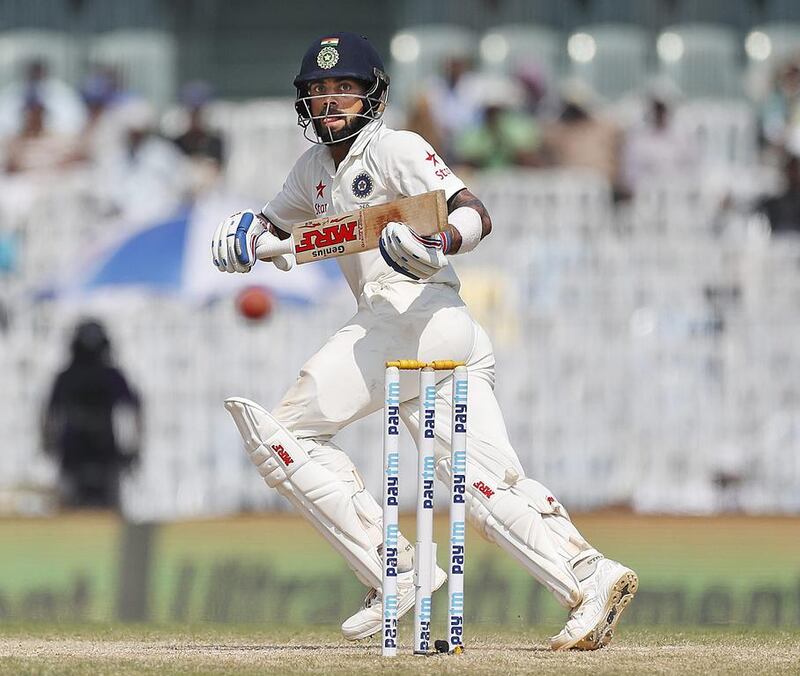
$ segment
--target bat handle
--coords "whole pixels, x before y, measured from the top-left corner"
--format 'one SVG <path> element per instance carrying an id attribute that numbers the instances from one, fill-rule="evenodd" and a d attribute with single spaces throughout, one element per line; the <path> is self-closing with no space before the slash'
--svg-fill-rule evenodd
<path id="1" fill-rule="evenodd" d="M 293 268 L 295 263 L 294 256 L 291 254 L 282 254 L 272 258 L 272 262 L 279 270 L 283 271 L 287 271 Z"/>
<path id="2" fill-rule="evenodd" d="M 273 236 L 270 241 L 271 245 L 266 251 L 261 251 L 261 255 L 268 256 L 260 260 L 267 260 L 272 262 L 279 270 L 286 271 L 290 270 L 295 264 L 294 249 L 294 245 L 291 237 L 278 241 Z M 258 246 L 255 253 L 259 253 Z"/>

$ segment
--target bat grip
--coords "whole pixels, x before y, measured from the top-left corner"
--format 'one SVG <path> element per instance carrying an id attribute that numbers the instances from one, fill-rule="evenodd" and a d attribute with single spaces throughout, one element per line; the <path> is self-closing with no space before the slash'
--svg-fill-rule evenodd
<path id="1" fill-rule="evenodd" d="M 293 268 L 295 262 L 292 254 L 282 254 L 272 258 L 272 262 L 279 270 L 283 271 L 287 271 Z"/>
<path id="2" fill-rule="evenodd" d="M 287 259 L 294 254 L 294 245 L 291 237 L 281 240 L 271 233 L 265 231 L 260 237 L 265 236 L 269 238 L 269 247 L 263 247 L 259 250 L 258 239 L 255 245 L 255 252 L 260 260 L 276 260 L 280 257 Z"/>

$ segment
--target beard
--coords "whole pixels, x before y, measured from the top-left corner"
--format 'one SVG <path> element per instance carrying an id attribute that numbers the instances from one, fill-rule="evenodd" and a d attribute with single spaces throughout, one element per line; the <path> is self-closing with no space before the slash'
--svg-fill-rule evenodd
<path id="1" fill-rule="evenodd" d="M 322 121 L 318 119 L 313 120 L 314 129 L 318 137 L 326 144 L 335 144 L 340 142 L 353 136 L 371 120 L 364 117 L 352 115 L 345 118 L 345 124 L 341 129 L 334 131 L 322 125 Z"/>

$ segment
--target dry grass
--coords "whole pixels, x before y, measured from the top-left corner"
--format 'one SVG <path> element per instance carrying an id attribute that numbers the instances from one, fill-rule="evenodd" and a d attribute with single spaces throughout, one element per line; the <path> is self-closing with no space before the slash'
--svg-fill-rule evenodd
<path id="1" fill-rule="evenodd" d="M 368 674 L 391 672 L 407 674 L 485 674 L 489 673 L 584 674 L 684 674 L 800 673 L 800 632 L 684 631 L 630 629 L 607 649 L 592 653 L 553 653 L 547 650 L 541 630 L 532 638 L 516 635 L 483 633 L 473 638 L 463 656 L 416 657 L 405 653 L 393 660 L 382 659 L 376 643 L 345 644 L 329 631 L 304 631 L 239 635 L 205 628 L 198 635 L 184 631 L 154 633 L 150 630 L 75 631 L 63 634 L 53 631 L 12 631 L 0 636 L 0 674 L 162 674 L 248 674 L 283 673 Z"/>

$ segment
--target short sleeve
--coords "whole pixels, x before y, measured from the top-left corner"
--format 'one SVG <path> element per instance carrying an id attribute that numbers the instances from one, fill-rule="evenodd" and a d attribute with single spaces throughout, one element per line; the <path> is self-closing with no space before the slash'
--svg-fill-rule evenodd
<path id="1" fill-rule="evenodd" d="M 307 196 L 302 189 L 304 183 L 301 179 L 304 164 L 305 154 L 296 163 L 289 174 L 280 192 L 263 207 L 262 212 L 275 226 L 286 232 L 291 232 L 291 225 L 314 218 L 314 209 Z"/>
<path id="2" fill-rule="evenodd" d="M 387 184 L 402 196 L 411 196 L 434 190 L 444 189 L 447 200 L 467 186 L 455 175 L 427 141 L 417 134 L 409 131 L 397 131 L 382 138 L 379 151 L 381 160 L 385 167 Z"/>

